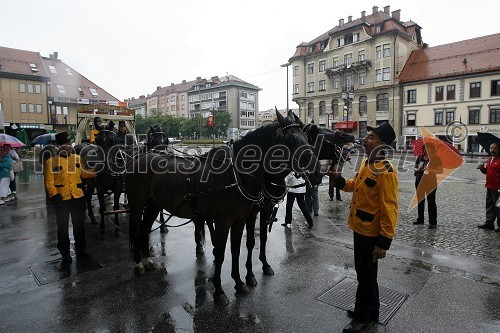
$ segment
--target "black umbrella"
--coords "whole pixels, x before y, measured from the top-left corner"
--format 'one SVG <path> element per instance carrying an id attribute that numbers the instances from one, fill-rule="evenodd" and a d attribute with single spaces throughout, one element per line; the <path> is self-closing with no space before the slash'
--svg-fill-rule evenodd
<path id="1" fill-rule="evenodd" d="M 43 145 L 47 145 L 49 142 L 57 140 L 55 138 L 55 134 L 53 133 L 46 133 L 48 134 L 43 134 L 36 137 L 31 141 L 31 145 L 37 145 L 35 144 Z"/>
<path id="2" fill-rule="evenodd" d="M 478 135 L 477 140 L 478 144 L 480 144 L 485 150 L 489 155 L 489 148 L 492 143 L 500 143 L 500 134 L 496 134 L 484 132 L 477 132 Z"/>

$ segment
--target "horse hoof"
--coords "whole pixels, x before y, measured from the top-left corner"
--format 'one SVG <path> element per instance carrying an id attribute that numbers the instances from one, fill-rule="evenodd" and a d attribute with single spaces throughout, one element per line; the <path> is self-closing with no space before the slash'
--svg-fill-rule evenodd
<path id="1" fill-rule="evenodd" d="M 144 275 L 145 271 L 145 268 L 143 267 L 134 267 L 134 275 L 136 276 L 140 276 Z"/>
<path id="2" fill-rule="evenodd" d="M 263 266 L 263 271 L 264 275 L 268 276 L 276 274 L 274 272 L 274 271 L 271 266 Z"/>
<path id="3" fill-rule="evenodd" d="M 251 277 L 246 277 L 246 285 L 252 287 L 258 286 L 256 285 L 258 284 L 256 279 L 255 276 L 249 276 Z"/>
<path id="4" fill-rule="evenodd" d="M 222 294 L 214 294 L 214 303 L 219 306 L 227 306 L 229 305 L 229 301 L 226 295 L 224 293 Z"/>
<path id="5" fill-rule="evenodd" d="M 249 289 L 248 288 L 245 284 L 241 282 L 241 283 L 236 284 L 234 288 L 235 288 L 236 292 L 236 294 L 241 295 L 245 295 L 249 293 Z"/>
<path id="6" fill-rule="evenodd" d="M 196 249 L 196 255 L 199 256 L 203 255 L 204 254 L 204 250 L 203 246 L 197 246 Z"/>

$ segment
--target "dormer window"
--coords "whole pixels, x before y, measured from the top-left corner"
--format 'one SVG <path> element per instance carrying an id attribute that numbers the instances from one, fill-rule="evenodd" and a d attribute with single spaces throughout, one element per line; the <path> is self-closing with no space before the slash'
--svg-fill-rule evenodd
<path id="1" fill-rule="evenodd" d="M 89 88 L 89 90 L 91 93 L 93 97 L 99 97 L 99 96 L 95 88 Z"/>
<path id="2" fill-rule="evenodd" d="M 72 73 L 70 69 L 68 68 L 65 69 L 68 76 L 72 76 Z"/>
<path id="3" fill-rule="evenodd" d="M 382 30 L 382 25 L 377 25 L 375 28 L 375 33 L 377 33 L 377 34 L 381 32 Z"/>
<path id="4" fill-rule="evenodd" d="M 32 63 L 29 64 L 29 65 L 32 71 L 32 72 L 37 73 L 38 73 L 38 70 L 36 64 Z"/>
<path id="5" fill-rule="evenodd" d="M 56 75 L 58 74 L 56 69 L 55 66 L 50 65 L 48 66 L 51 73 Z"/>
<path id="6" fill-rule="evenodd" d="M 313 53 L 314 47 L 315 46 L 309 46 L 308 49 L 309 53 Z"/>
<path id="7" fill-rule="evenodd" d="M 80 95 L 80 96 L 84 96 L 84 93 L 81 87 L 79 87 L 77 88 Z"/>

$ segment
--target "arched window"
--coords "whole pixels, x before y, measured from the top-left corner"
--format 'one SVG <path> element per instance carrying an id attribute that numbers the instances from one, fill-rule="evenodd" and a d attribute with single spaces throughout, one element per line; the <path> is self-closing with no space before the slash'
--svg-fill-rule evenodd
<path id="1" fill-rule="evenodd" d="M 367 113 L 367 97 L 365 96 L 360 96 L 359 99 L 359 112 L 360 116 L 368 114 Z"/>
<path id="2" fill-rule="evenodd" d="M 388 111 L 389 109 L 389 94 L 387 93 L 377 94 L 376 105 L 376 111 Z"/>
<path id="3" fill-rule="evenodd" d="M 333 99 L 331 103 L 332 113 L 333 111 L 333 116 L 334 118 L 338 118 L 339 114 L 339 106 L 338 101 L 337 99 Z"/>
<path id="4" fill-rule="evenodd" d="M 319 116 L 324 116 L 326 111 L 326 105 L 325 101 L 321 101 L 319 105 Z"/>
<path id="5" fill-rule="evenodd" d="M 307 113 L 309 118 L 314 118 L 314 103 L 310 102 L 309 104 L 308 102 L 308 113 Z"/>

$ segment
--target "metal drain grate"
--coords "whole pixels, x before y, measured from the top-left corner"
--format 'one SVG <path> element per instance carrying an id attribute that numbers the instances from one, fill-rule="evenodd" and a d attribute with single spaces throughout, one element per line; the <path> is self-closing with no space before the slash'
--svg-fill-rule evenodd
<path id="1" fill-rule="evenodd" d="M 39 286 L 54 282 L 63 279 L 79 274 L 98 269 L 104 267 L 96 262 L 90 259 L 86 259 L 85 261 L 73 263 L 68 265 L 62 265 L 60 259 L 48 262 L 36 266 L 30 267 L 30 271 L 31 271 L 35 280 Z"/>
<path id="2" fill-rule="evenodd" d="M 348 277 L 346 277 L 316 298 L 317 300 L 344 310 L 353 309 L 355 304 L 355 298 L 357 286 L 357 280 Z M 404 294 L 379 286 L 380 309 L 379 316 L 379 323 L 385 326 L 388 322 L 408 297 L 408 295 Z"/>

